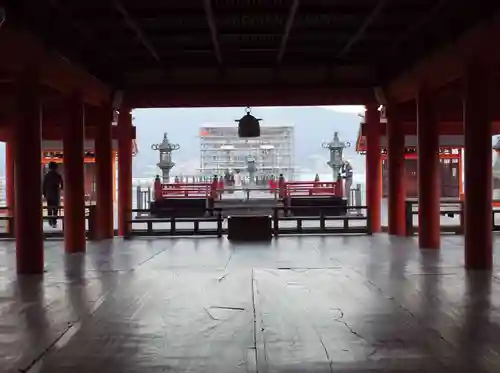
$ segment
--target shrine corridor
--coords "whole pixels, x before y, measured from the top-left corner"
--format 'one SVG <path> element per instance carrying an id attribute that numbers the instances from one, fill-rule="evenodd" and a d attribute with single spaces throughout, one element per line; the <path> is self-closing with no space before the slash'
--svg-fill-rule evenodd
<path id="1" fill-rule="evenodd" d="M 46 241 L 46 271 L 43 281 L 36 277 L 16 277 L 14 243 L 3 243 L 0 250 L 0 370 L 4 372 L 100 372 L 143 372 L 405 372 L 498 372 L 500 368 L 500 282 L 498 262 L 492 274 L 464 270 L 462 237 L 444 236 L 442 251 L 420 251 L 415 240 L 383 237 L 284 237 L 267 244 L 233 244 L 223 239 L 164 239 L 128 241 L 117 240 L 89 245 L 87 254 L 63 255 L 62 242 Z"/>

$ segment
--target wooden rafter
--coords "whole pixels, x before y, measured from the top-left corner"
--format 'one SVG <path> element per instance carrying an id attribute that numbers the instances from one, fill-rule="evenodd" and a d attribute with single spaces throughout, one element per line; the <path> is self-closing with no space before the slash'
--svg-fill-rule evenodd
<path id="1" fill-rule="evenodd" d="M 387 50 L 384 57 L 389 57 L 402 43 L 410 38 L 424 28 L 427 24 L 433 20 L 449 1 L 450 0 L 438 0 L 431 9 L 409 26 L 406 32 L 397 37 Z"/>
<path id="2" fill-rule="evenodd" d="M 251 92 L 244 89 L 236 89 L 231 85 L 210 84 L 196 85 L 179 85 L 136 88 L 128 89 L 125 93 L 124 100 L 127 105 L 136 108 L 159 107 L 207 107 L 244 106 L 250 102 L 253 106 L 264 106 L 329 105 L 349 105 L 363 103 L 375 102 L 372 88 L 360 87 L 343 87 L 327 82 L 317 86 L 281 84 L 274 83 L 270 84 L 258 84 L 251 86 Z M 205 94 L 210 91 L 210 95 Z"/>
<path id="3" fill-rule="evenodd" d="M 22 71 L 22 67 L 36 60 L 41 69 L 41 73 L 42 83 L 60 92 L 67 93 L 72 92 L 77 85 L 83 90 L 86 102 L 94 105 L 98 105 L 109 100 L 111 92 L 110 87 L 90 74 L 84 67 L 72 62 L 51 50 L 47 49 L 43 41 L 34 34 L 3 25 L 0 34 L 0 46 L 9 52 L 2 55 L 0 63 L 3 73 L 14 76 Z"/>
<path id="4" fill-rule="evenodd" d="M 135 21 L 130 15 L 123 5 L 120 0 L 114 0 L 114 5 L 116 10 L 120 13 L 128 27 L 135 32 L 138 39 L 145 48 L 150 52 L 153 57 L 157 62 L 162 62 L 157 52 L 142 30 Z"/>
<path id="5" fill-rule="evenodd" d="M 204 0 L 203 4 L 206 16 L 207 21 L 210 31 L 215 56 L 219 64 L 219 65 L 223 65 L 223 61 L 218 38 L 217 26 L 216 26 L 214 14 L 212 4 L 212 0 Z"/>
<path id="6" fill-rule="evenodd" d="M 280 64 L 283 58 L 291 31 L 300 2 L 300 0 L 294 0 L 291 6 L 286 23 L 285 28 L 281 42 L 280 48 L 278 52 L 276 64 Z"/>
<path id="7" fill-rule="evenodd" d="M 61 14 L 71 26 L 73 26 L 80 34 L 82 38 L 86 39 L 87 43 L 88 42 L 94 41 L 87 29 L 78 22 L 75 21 L 72 16 L 70 11 L 58 0 L 49 0 L 49 4 Z"/>
<path id="8" fill-rule="evenodd" d="M 337 59 L 344 57 L 361 38 L 365 35 L 366 31 L 370 25 L 374 22 L 384 9 L 391 0 L 379 0 L 376 6 L 357 31 L 347 42 L 344 47 L 340 50 L 336 56 Z"/>
<path id="9" fill-rule="evenodd" d="M 94 50 L 99 49 L 101 55 L 112 58 L 115 57 L 106 49 L 100 48 L 95 48 L 96 39 L 92 33 L 85 25 L 78 21 L 65 6 L 68 3 L 62 4 L 61 0 L 49 0 L 50 5 L 66 18 L 69 23 L 77 30 L 82 38 L 89 44 L 94 44 Z"/>
<path id="10" fill-rule="evenodd" d="M 500 57 L 500 53 L 497 41 L 500 37 L 500 12 L 490 21 L 470 30 L 459 39 L 453 43 L 443 48 L 438 52 L 421 59 L 412 68 L 407 70 L 396 78 L 389 82 L 386 87 L 388 95 L 397 102 L 406 102 L 414 99 L 419 86 L 425 81 L 429 88 L 435 90 L 455 81 L 463 76 L 465 63 L 469 59 L 473 56 L 485 56 L 494 61 Z"/>

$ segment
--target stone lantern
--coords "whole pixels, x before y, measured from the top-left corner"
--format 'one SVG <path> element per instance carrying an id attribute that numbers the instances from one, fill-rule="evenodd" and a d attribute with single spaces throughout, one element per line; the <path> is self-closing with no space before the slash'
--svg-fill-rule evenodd
<path id="1" fill-rule="evenodd" d="M 168 139 L 167 133 L 164 133 L 164 137 L 162 142 L 158 144 L 152 144 L 151 149 L 159 152 L 159 161 L 156 165 L 162 170 L 162 183 L 169 183 L 170 171 L 176 164 L 172 161 L 172 152 L 178 150 L 180 147 L 180 145 L 171 143 Z"/>
<path id="2" fill-rule="evenodd" d="M 257 170 L 255 158 L 251 155 L 250 155 L 246 157 L 247 165 L 247 170 L 249 174 L 249 180 L 250 184 L 254 184 L 255 180 L 255 174 Z"/>
<path id="3" fill-rule="evenodd" d="M 326 163 L 332 168 L 333 174 L 333 181 L 337 181 L 341 173 L 344 161 L 343 160 L 343 152 L 344 148 L 350 147 L 350 142 L 343 142 L 339 140 L 338 132 L 334 132 L 334 136 L 332 141 L 328 143 L 323 143 L 322 147 L 330 151 L 330 160 Z"/>

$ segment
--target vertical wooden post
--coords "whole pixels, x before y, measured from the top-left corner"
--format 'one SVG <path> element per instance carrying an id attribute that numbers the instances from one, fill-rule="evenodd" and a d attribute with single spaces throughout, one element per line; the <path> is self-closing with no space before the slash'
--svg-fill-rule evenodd
<path id="1" fill-rule="evenodd" d="M 493 261 L 492 252 L 492 170 L 491 166 L 492 162 L 491 140 L 492 132 L 491 115 L 493 103 L 492 94 L 493 89 L 492 85 L 494 81 L 492 71 L 491 61 L 472 60 L 467 67 L 465 82 L 464 101 L 464 123 L 465 145 L 464 175 L 465 177 L 464 224 L 465 264 L 467 269 L 491 270 Z"/>
<path id="2" fill-rule="evenodd" d="M 129 108 L 122 108 L 119 113 L 118 126 L 119 133 L 118 146 L 118 223 L 119 235 L 124 237 L 129 235 L 132 204 L 132 116 Z"/>
<path id="3" fill-rule="evenodd" d="M 112 153 L 112 161 L 111 159 L 112 165 L 112 187 L 113 203 L 117 202 L 117 197 L 116 193 L 117 189 L 117 151 L 113 150 Z"/>
<path id="4" fill-rule="evenodd" d="M 85 121 L 83 100 L 80 92 L 76 91 L 67 97 L 66 114 L 66 119 L 62 127 L 63 135 L 64 173 L 64 233 L 65 249 L 67 253 L 85 252 L 86 246 L 85 211 L 85 188 L 84 165 L 84 125 Z"/>
<path id="5" fill-rule="evenodd" d="M 405 186 L 405 137 L 403 125 L 398 119 L 397 108 L 392 106 L 388 108 L 387 134 L 388 144 L 388 233 L 394 235 L 401 236 L 405 236 L 406 232 L 405 221 L 405 199 L 406 195 Z"/>
<path id="6" fill-rule="evenodd" d="M 435 107 L 431 94 L 424 85 L 419 90 L 417 96 L 417 130 L 418 142 L 417 146 L 418 162 L 418 217 L 419 247 L 425 249 L 440 249 L 440 199 L 441 195 L 440 180 L 439 153 L 439 129 Z"/>
<path id="7" fill-rule="evenodd" d="M 372 104 L 366 106 L 365 122 L 366 128 L 366 197 L 368 210 L 370 217 L 369 221 L 371 226 L 369 231 L 376 233 L 381 231 L 381 168 L 380 145 L 380 113 L 378 110 L 378 105 Z"/>
<path id="8" fill-rule="evenodd" d="M 20 75 L 17 84 L 17 93 L 16 124 L 13 128 L 13 134 L 14 156 L 16 164 L 15 181 L 15 225 L 17 274 L 42 274 L 44 270 L 44 261 L 42 215 L 42 190 L 40 166 L 41 162 L 41 127 L 42 123 L 41 106 L 41 92 L 39 70 L 35 67 L 29 66 Z"/>
<path id="9" fill-rule="evenodd" d="M 96 169 L 96 187 L 97 191 L 96 200 L 97 217 L 98 225 L 98 238 L 105 239 L 113 238 L 114 234 L 113 213 L 113 167 L 112 162 L 113 158 L 112 145 L 112 127 L 113 111 L 110 107 L 100 108 L 98 125 L 95 143 Z"/>
<path id="10" fill-rule="evenodd" d="M 5 145 L 5 170 L 6 178 L 5 176 L 6 183 L 5 187 L 6 193 L 6 203 L 8 210 L 7 212 L 9 216 L 14 216 L 15 200 L 15 161 L 14 146 L 12 136 L 9 136 L 9 138 Z M 8 233 L 14 233 L 14 226 L 8 221 L 7 228 Z"/>

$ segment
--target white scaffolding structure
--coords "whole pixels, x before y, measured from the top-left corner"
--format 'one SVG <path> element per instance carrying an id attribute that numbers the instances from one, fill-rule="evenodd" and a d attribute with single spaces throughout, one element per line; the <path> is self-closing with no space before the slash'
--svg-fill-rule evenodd
<path id="1" fill-rule="evenodd" d="M 243 139 L 238 137 L 237 126 L 232 124 L 205 124 L 200 127 L 200 172 L 202 176 L 223 175 L 226 170 L 232 171 L 239 170 L 243 176 L 247 176 L 247 159 L 253 159 L 257 168 L 255 175 L 259 178 L 272 175 L 277 176 L 281 173 L 288 179 L 292 179 L 294 172 L 294 129 L 292 125 L 261 124 L 261 136 L 257 138 Z"/>

